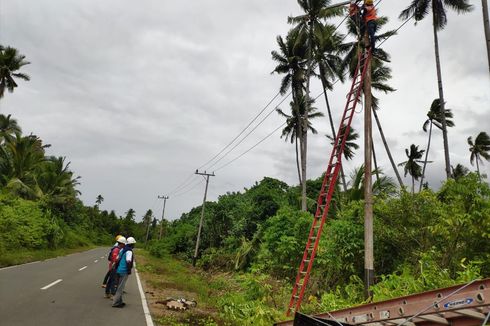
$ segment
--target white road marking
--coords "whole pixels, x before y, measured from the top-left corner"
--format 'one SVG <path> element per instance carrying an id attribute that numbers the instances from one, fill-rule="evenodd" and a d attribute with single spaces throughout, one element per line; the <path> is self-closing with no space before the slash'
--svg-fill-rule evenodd
<path id="1" fill-rule="evenodd" d="M 101 257 L 99 258 L 102 259 L 105 257 L 103 256 Z"/>
<path id="2" fill-rule="evenodd" d="M 87 266 L 85 266 L 81 268 L 78 270 L 81 271 L 87 268 Z"/>
<path id="3" fill-rule="evenodd" d="M 136 268 L 136 263 L 134 263 L 135 267 L 135 271 L 137 282 L 138 287 L 140 294 L 144 313 L 147 325 L 148 326 L 154 326 L 150 312 L 148 307 L 147 302 L 142 286 L 137 269 Z"/>
<path id="4" fill-rule="evenodd" d="M 45 290 L 49 288 L 62 281 L 62 279 L 59 279 L 41 288 L 41 290 Z"/>
<path id="5" fill-rule="evenodd" d="M 99 260 L 95 260 L 94 263 L 97 263 L 98 261 Z"/>

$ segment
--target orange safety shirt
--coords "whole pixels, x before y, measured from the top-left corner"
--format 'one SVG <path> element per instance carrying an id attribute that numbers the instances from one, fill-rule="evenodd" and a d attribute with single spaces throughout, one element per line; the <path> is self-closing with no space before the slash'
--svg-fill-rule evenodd
<path id="1" fill-rule="evenodd" d="M 364 20 L 366 23 L 370 21 L 378 19 L 377 15 L 376 14 L 376 10 L 374 6 L 372 5 L 365 5 L 364 8 L 365 11 L 364 16 Z"/>

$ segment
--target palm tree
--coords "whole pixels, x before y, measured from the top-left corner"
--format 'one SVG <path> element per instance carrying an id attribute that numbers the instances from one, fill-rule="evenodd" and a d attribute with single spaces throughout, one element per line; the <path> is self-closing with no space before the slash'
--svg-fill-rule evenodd
<path id="1" fill-rule="evenodd" d="M 331 137 L 335 137 L 336 131 L 334 126 L 332 114 L 328 97 L 327 90 L 333 90 L 333 85 L 332 81 L 336 79 L 342 82 L 344 81 L 344 75 L 342 71 L 342 58 L 338 55 L 343 53 L 340 48 L 343 37 L 341 34 L 334 32 L 336 31 L 336 27 L 330 24 L 325 24 L 322 28 L 321 26 L 315 36 L 315 45 L 314 62 L 318 65 L 319 71 L 318 77 L 321 79 L 322 85 L 331 131 Z M 344 191 L 347 191 L 347 185 L 343 168 L 342 165 L 340 170 Z"/>
<path id="2" fill-rule="evenodd" d="M 421 176 L 421 166 L 418 164 L 424 162 L 420 160 L 423 156 L 424 150 L 418 150 L 418 146 L 411 144 L 410 149 L 405 149 L 406 157 L 407 155 L 408 160 L 401 163 L 398 165 L 404 167 L 404 176 L 410 173 L 412 180 L 412 195 L 414 192 L 415 185 L 415 181 Z"/>
<path id="3" fill-rule="evenodd" d="M 429 13 L 429 6 L 432 10 L 433 26 L 433 31 L 436 65 L 438 85 L 440 106 L 441 106 L 441 112 L 445 112 L 445 105 L 442 82 L 441 64 L 440 63 L 438 37 L 437 33 L 445 27 L 447 23 L 447 6 L 459 13 L 466 13 L 472 10 L 472 6 L 467 2 L 470 0 L 413 0 L 409 6 L 401 12 L 399 17 L 402 19 L 407 19 L 414 17 L 416 22 L 420 21 L 426 17 Z M 445 167 L 447 179 L 451 177 L 449 150 L 447 132 L 447 123 L 444 115 L 441 117 L 445 157 Z"/>
<path id="4" fill-rule="evenodd" d="M 45 160 L 44 149 L 50 145 L 43 145 L 41 139 L 34 135 L 24 136 L 16 133 L 15 137 L 7 138 L 5 144 L 0 147 L 0 184 L 5 187 L 10 191 L 16 193 L 25 198 L 33 199 L 41 197 L 43 192 L 39 187 L 37 181 L 37 176 Z"/>
<path id="5" fill-rule="evenodd" d="M 469 169 L 464 166 L 460 164 L 457 164 L 456 167 L 452 167 L 452 179 L 453 177 L 456 181 L 457 180 L 469 174 Z"/>
<path id="6" fill-rule="evenodd" d="M 354 156 L 355 154 L 354 151 L 360 148 L 358 144 L 354 142 L 359 138 L 359 135 L 352 126 L 345 142 L 345 145 L 343 153 L 344 157 L 347 160 L 351 160 Z M 325 136 L 330 140 L 331 140 L 331 144 L 334 145 L 335 139 L 329 135 Z M 345 127 L 345 125 L 341 130 L 340 134 L 344 133 Z"/>
<path id="7" fill-rule="evenodd" d="M 329 9 L 325 8 L 330 4 L 330 0 L 298 0 L 298 3 L 304 12 L 304 14 L 296 17 L 288 17 L 288 23 L 295 24 L 294 29 L 303 35 L 307 35 L 307 46 L 308 50 L 307 59 L 306 80 L 305 91 L 305 103 L 309 106 L 312 102 L 310 99 L 310 77 L 314 69 L 313 66 L 313 56 L 315 45 L 315 36 L 317 31 L 323 28 L 322 20 L 338 16 L 343 14 L 343 9 L 339 8 L 333 9 Z M 303 159 L 301 168 L 302 176 L 302 210 L 307 211 L 306 194 L 306 168 L 307 146 L 307 132 L 303 132 L 307 130 L 308 122 L 308 118 L 306 114 L 310 110 L 305 110 L 302 129 L 303 129 L 302 135 L 303 141 L 300 147 Z"/>
<path id="8" fill-rule="evenodd" d="M 284 74 L 281 84 L 280 91 L 281 95 L 286 94 L 289 89 L 291 89 L 293 100 L 294 101 L 297 95 L 303 92 L 305 77 L 305 69 L 307 48 L 304 35 L 293 29 L 289 32 L 284 40 L 281 36 L 277 36 L 277 43 L 279 47 L 279 51 L 271 51 L 272 58 L 277 64 L 272 73 Z"/>
<path id="9" fill-rule="evenodd" d="M 424 122 L 423 127 L 424 132 L 427 132 L 427 128 L 429 127 L 428 141 L 424 163 L 420 182 L 419 191 L 421 191 L 425 175 L 425 171 L 431 142 L 432 129 L 433 125 L 442 130 L 442 118 L 440 101 L 439 97 L 433 101 L 429 110 L 427 114 L 428 119 Z M 450 109 L 446 109 L 444 114 L 446 122 L 447 127 L 451 127 L 455 126 L 454 122 L 452 121 L 453 115 Z"/>
<path id="10" fill-rule="evenodd" d="M 471 135 L 467 140 L 469 146 L 470 146 L 469 150 L 471 154 L 470 157 L 470 162 L 472 166 L 475 160 L 477 167 L 477 171 L 480 181 L 481 181 L 480 171 L 479 166 L 479 161 L 483 163 L 482 156 L 485 160 L 490 161 L 490 139 L 489 135 L 485 132 L 480 132 L 475 139 L 474 144 Z"/>
<path id="11" fill-rule="evenodd" d="M 96 197 L 96 202 L 95 202 L 97 207 L 99 207 L 102 202 L 104 201 L 104 197 L 100 194 Z"/>
<path id="12" fill-rule="evenodd" d="M 14 77 L 28 81 L 31 78 L 26 74 L 15 71 L 17 71 L 24 66 L 30 63 L 30 62 L 25 61 L 25 56 L 20 54 L 17 49 L 8 46 L 6 47 L 0 45 L 0 98 L 4 97 L 5 88 L 10 92 L 14 92 L 14 88 L 18 86 L 14 78 Z"/>
<path id="13" fill-rule="evenodd" d="M 300 167 L 298 151 L 298 138 L 300 138 L 301 148 L 303 139 L 299 137 L 303 135 L 302 117 L 299 114 L 299 110 L 295 110 L 298 106 L 298 98 L 302 97 L 304 87 L 305 73 L 305 57 L 307 52 L 304 38 L 304 34 L 300 34 L 298 30 L 292 29 L 288 34 L 285 40 L 280 36 L 277 37 L 277 42 L 279 46 L 279 51 L 272 51 L 271 53 L 273 60 L 278 63 L 272 73 L 285 74 L 281 82 L 280 92 L 283 96 L 291 88 L 292 99 L 291 106 L 292 111 L 291 115 L 286 114 L 281 110 L 278 109 L 278 113 L 287 118 L 287 124 L 282 133 L 281 137 L 286 137 L 290 136 L 291 142 L 295 141 L 296 155 L 296 161 L 298 170 L 299 184 L 303 185 L 303 179 L 300 171 Z M 303 150 L 301 150 L 301 160 L 303 157 Z"/>
<path id="14" fill-rule="evenodd" d="M 485 38 L 486 42 L 487 54 L 489 69 L 490 71 L 490 31 L 489 12 L 487 0 L 482 0 L 483 17 L 483 21 Z"/>
<path id="15" fill-rule="evenodd" d="M 300 165 L 298 151 L 298 138 L 301 144 L 302 139 L 301 135 L 303 122 L 304 113 L 307 106 L 305 102 L 305 99 L 304 95 L 300 95 L 296 102 L 292 101 L 290 102 L 291 108 L 291 115 L 287 114 L 280 109 L 277 109 L 277 112 L 282 116 L 286 118 L 286 126 L 282 131 L 281 138 L 285 137 L 286 142 L 289 139 L 291 143 L 295 142 L 296 154 L 296 160 L 300 185 L 302 181 L 300 170 Z M 314 112 L 318 110 L 314 107 L 308 106 L 308 115 L 307 113 L 308 121 L 307 130 L 311 131 L 313 134 L 317 134 L 317 130 L 311 125 L 311 120 L 323 116 L 323 113 L 319 112 Z M 301 157 L 301 161 L 305 158 Z"/>
<path id="16" fill-rule="evenodd" d="M 391 77 L 391 69 L 384 65 L 384 61 L 389 62 L 389 55 L 383 49 L 378 47 L 376 56 L 371 59 L 371 85 L 373 89 L 386 93 L 396 91 L 386 83 Z M 360 46 L 357 33 L 358 33 L 356 25 L 350 19 L 347 24 L 348 30 L 348 34 L 354 37 L 355 41 L 349 42 L 342 44 L 341 49 L 347 53 L 343 60 L 342 65 L 343 70 L 347 69 L 351 78 L 353 78 L 357 65 Z M 379 109 L 379 101 L 373 94 L 372 101 L 373 113 L 381 138 L 394 172 L 401 187 L 403 187 L 403 183 L 395 162 L 394 161 L 377 113 Z M 388 17 L 381 17 L 377 20 L 376 35 L 376 41 L 378 42 L 396 34 L 393 30 L 382 33 L 379 32 L 388 21 Z"/>
<path id="17" fill-rule="evenodd" d="M 38 170 L 36 178 L 37 185 L 42 192 L 42 196 L 51 204 L 61 208 L 74 203 L 76 196 L 81 193 L 75 188 L 79 183 L 80 176 L 74 177 L 73 172 L 69 170 L 70 162 L 65 163 L 66 157 L 57 157 L 51 156 L 46 158 Z"/>
<path id="18" fill-rule="evenodd" d="M 7 138 L 12 139 L 12 137 L 16 134 L 21 134 L 22 132 L 21 128 L 18 124 L 18 123 L 16 119 L 11 119 L 11 115 L 10 114 L 8 115 L 0 114 L 0 143 L 4 143 Z"/>

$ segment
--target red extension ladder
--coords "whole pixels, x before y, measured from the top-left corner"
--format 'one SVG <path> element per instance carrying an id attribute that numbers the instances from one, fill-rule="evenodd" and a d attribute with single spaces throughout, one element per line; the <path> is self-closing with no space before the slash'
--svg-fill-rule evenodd
<path id="1" fill-rule="evenodd" d="M 323 181 L 320 193 L 317 200 L 317 208 L 313 222 L 311 227 L 303 256 L 295 282 L 287 312 L 288 317 L 292 311 L 296 312 L 300 307 L 310 274 L 322 231 L 328 212 L 342 162 L 342 156 L 344 149 L 346 140 L 350 131 L 350 127 L 356 107 L 362 93 L 363 84 L 369 61 L 371 58 L 371 50 L 366 50 L 359 56 L 357 67 L 353 78 L 352 85 L 347 97 L 347 101 L 340 124 L 331 154 L 328 166 Z"/>

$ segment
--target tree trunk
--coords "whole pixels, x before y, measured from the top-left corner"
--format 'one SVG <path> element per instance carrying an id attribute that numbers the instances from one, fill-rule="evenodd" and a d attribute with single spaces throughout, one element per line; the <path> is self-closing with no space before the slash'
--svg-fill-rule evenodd
<path id="1" fill-rule="evenodd" d="M 451 178 L 450 162 L 449 151 L 447 130 L 447 126 L 445 114 L 445 105 L 443 92 L 442 77 L 440 61 L 438 40 L 437 29 L 435 23 L 434 3 L 433 6 L 433 29 L 435 49 L 436 66 L 438 83 L 439 97 L 440 101 L 441 117 L 443 137 L 444 148 L 445 160 L 445 166 L 447 179 Z"/>
<path id="2" fill-rule="evenodd" d="M 385 148 L 389 159 L 396 176 L 401 188 L 403 188 L 404 185 L 396 165 L 391 154 L 391 152 L 388 145 L 382 128 L 377 114 L 376 110 L 372 110 L 379 131 Z"/>
<path id="3" fill-rule="evenodd" d="M 482 0 L 483 20 L 485 37 L 486 41 L 487 54 L 489 69 L 490 72 L 490 31 L 489 12 L 487 0 Z"/>
<path id="4" fill-rule="evenodd" d="M 375 169 L 374 170 L 376 176 L 376 180 L 378 183 L 380 178 L 379 176 L 379 172 L 376 155 L 374 146 L 374 142 L 371 134 L 371 145 L 373 157 L 373 161 Z"/>
<path id="5" fill-rule="evenodd" d="M 306 172 L 307 168 L 306 164 L 307 154 L 307 142 L 308 120 L 308 115 L 310 104 L 310 78 L 312 67 L 313 43 L 312 45 L 313 37 L 313 23 L 310 19 L 309 24 L 309 31 L 308 36 L 309 40 L 308 47 L 308 55 L 306 83 L 305 106 L 305 110 L 303 118 L 303 148 L 302 171 L 302 210 L 307 212 L 306 193 L 306 181 L 307 177 Z"/>
<path id="6" fill-rule="evenodd" d="M 415 183 L 415 179 L 413 175 L 412 177 L 412 194 L 414 194 Z"/>
<path id="7" fill-rule="evenodd" d="M 374 265 L 373 242 L 373 210 L 372 187 L 372 179 L 371 175 L 372 169 L 371 165 L 372 151 L 371 145 L 372 135 L 371 113 L 372 107 L 371 82 L 371 60 L 367 60 L 367 69 L 363 84 L 365 99 L 364 126 L 364 144 L 365 150 L 364 157 L 365 161 L 364 182 L 364 257 L 365 281 L 364 285 L 365 289 L 365 299 L 372 298 L 372 293 L 370 288 L 374 283 Z"/>
<path id="8" fill-rule="evenodd" d="M 306 152 L 307 144 L 307 133 L 308 132 L 304 131 L 302 137 L 303 140 L 300 147 L 301 155 L 301 162 L 302 182 L 301 186 L 302 192 L 301 190 L 302 195 L 301 206 L 302 211 L 307 211 L 306 194 L 306 162 L 307 150 Z"/>
<path id="9" fill-rule="evenodd" d="M 481 182 L 481 178 L 479 166 L 479 155 L 476 155 L 475 160 L 476 158 L 477 172 L 479 178 L 480 183 Z"/>
<path id="10" fill-rule="evenodd" d="M 300 186 L 302 184 L 301 179 L 300 164 L 299 160 L 298 145 L 298 137 L 296 137 L 295 142 L 296 160 L 297 171 L 298 173 L 299 182 Z"/>
<path id="11" fill-rule="evenodd" d="M 432 120 L 430 120 L 430 124 L 428 142 L 424 163 L 422 172 L 420 184 L 419 188 L 419 192 L 422 190 L 423 182 L 425 174 L 426 166 L 428 157 L 429 149 L 430 151 L 431 136 L 433 124 L 432 125 Z"/>
<path id="12" fill-rule="evenodd" d="M 326 103 L 327 111 L 329 119 L 332 135 L 333 139 L 337 138 L 336 137 L 336 133 L 334 125 L 330 107 L 327 94 L 326 92 L 327 86 L 327 81 L 325 80 L 324 73 L 323 69 L 320 67 L 320 73 L 324 96 Z M 340 173 L 342 181 L 344 192 L 347 192 L 347 186 L 344 172 L 343 168 L 343 164 L 341 164 Z"/>

